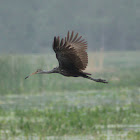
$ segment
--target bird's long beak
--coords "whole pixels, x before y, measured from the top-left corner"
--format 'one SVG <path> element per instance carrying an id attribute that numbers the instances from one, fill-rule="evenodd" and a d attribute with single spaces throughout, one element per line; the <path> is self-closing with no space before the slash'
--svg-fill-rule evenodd
<path id="1" fill-rule="evenodd" d="M 35 74 L 37 74 L 37 72 L 35 72 L 25 77 L 25 79 L 26 79 Z"/>

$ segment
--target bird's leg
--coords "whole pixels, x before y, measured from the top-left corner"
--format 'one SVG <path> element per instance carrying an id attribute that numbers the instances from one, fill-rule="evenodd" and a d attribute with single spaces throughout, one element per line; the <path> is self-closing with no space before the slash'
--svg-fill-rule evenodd
<path id="1" fill-rule="evenodd" d="M 92 80 L 96 82 L 107 83 L 109 83 L 105 80 L 101 79 L 95 79 L 86 75 L 82 77 Z"/>

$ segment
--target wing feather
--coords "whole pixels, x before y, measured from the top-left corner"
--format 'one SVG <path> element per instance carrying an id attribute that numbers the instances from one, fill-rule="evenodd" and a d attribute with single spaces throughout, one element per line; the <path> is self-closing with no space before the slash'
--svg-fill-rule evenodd
<path id="1" fill-rule="evenodd" d="M 83 38 L 81 41 L 82 36 L 78 37 L 78 32 L 74 37 L 74 31 L 72 31 L 71 36 L 68 30 L 67 37 L 65 37 L 65 42 L 63 38 L 62 37 L 61 42 L 59 36 L 57 38 L 55 37 L 54 36 L 53 49 L 55 51 L 57 59 L 58 59 L 59 65 L 60 67 L 64 69 L 71 70 L 75 69 L 80 71 L 85 69 L 87 65 L 88 61 L 88 56 L 86 51 L 87 47 L 87 43 Z"/>
<path id="2" fill-rule="evenodd" d="M 70 39 L 70 43 L 71 42 L 74 34 L 74 31 L 72 31 Z"/>
<path id="3" fill-rule="evenodd" d="M 67 37 L 67 41 L 69 41 L 69 32 L 68 30 Z"/>
<path id="4" fill-rule="evenodd" d="M 73 43 L 75 41 L 78 36 L 78 33 L 77 33 L 72 41 Z"/>

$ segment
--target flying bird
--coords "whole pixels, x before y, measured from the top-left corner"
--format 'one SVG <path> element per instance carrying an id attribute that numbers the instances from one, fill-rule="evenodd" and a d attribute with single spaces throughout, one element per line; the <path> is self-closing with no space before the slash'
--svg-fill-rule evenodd
<path id="1" fill-rule="evenodd" d="M 39 69 L 35 72 L 26 77 L 25 79 L 29 78 L 29 76 L 36 74 L 45 74 L 58 73 L 65 76 L 72 77 L 81 77 L 89 79 L 95 81 L 95 82 L 108 83 L 106 80 L 100 79 L 95 79 L 89 76 L 90 75 L 92 74 L 88 73 L 87 73 L 83 71 L 87 67 L 88 61 L 88 56 L 86 51 L 87 47 L 87 43 L 84 38 L 83 40 L 81 35 L 79 38 L 78 33 L 75 35 L 74 36 L 74 31 L 72 31 L 71 35 L 69 31 L 68 30 L 67 37 L 60 39 L 60 37 L 54 37 L 53 46 L 52 44 L 53 49 L 56 54 L 56 57 L 58 61 L 59 65 L 59 66 L 55 68 L 50 71 L 43 70 Z"/>

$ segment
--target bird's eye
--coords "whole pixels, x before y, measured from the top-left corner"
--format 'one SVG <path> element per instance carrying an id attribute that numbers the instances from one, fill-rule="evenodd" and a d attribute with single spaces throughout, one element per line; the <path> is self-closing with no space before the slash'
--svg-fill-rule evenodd
<path id="1" fill-rule="evenodd" d="M 42 69 L 37 69 L 37 72 L 40 72 L 41 70 Z"/>

